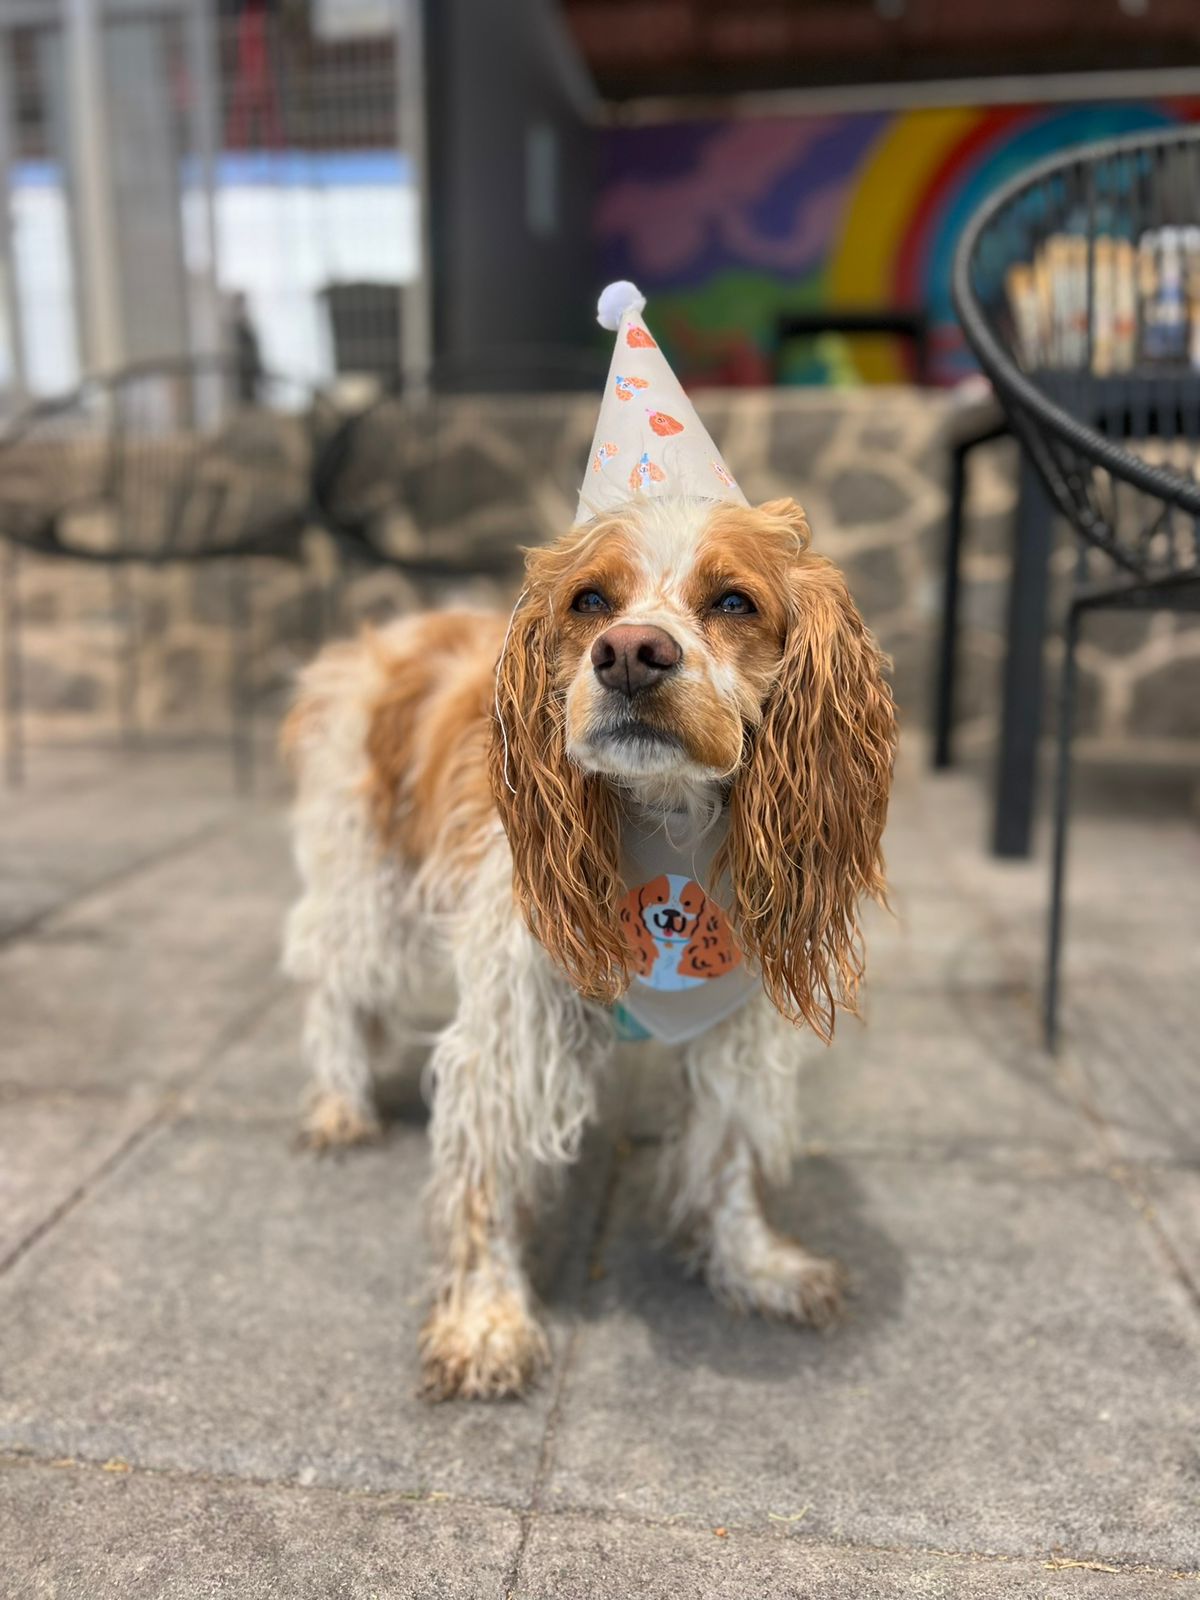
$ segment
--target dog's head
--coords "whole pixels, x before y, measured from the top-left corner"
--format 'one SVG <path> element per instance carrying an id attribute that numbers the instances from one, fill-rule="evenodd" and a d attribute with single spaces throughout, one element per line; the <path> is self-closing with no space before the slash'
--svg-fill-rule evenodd
<path id="1" fill-rule="evenodd" d="M 696 883 L 688 881 L 677 893 L 673 892 L 668 878 L 664 875 L 648 885 L 641 895 L 638 913 L 645 931 L 658 943 L 686 945 L 693 937 L 706 902 L 702 891 Z"/>
<path id="2" fill-rule="evenodd" d="M 829 1036 L 837 1004 L 852 1005 L 861 968 L 856 909 L 860 896 L 883 894 L 881 846 L 894 746 L 894 713 L 880 655 L 834 566 L 810 552 L 807 519 L 790 499 L 757 507 L 667 497 L 637 501 L 527 556 L 527 582 L 499 665 L 492 787 L 513 850 L 517 893 L 536 936 L 585 994 L 613 999 L 627 983 L 627 960 L 619 926 L 618 791 L 654 804 L 674 808 L 713 786 L 726 790 L 730 830 L 716 869 L 727 878 L 730 919 L 741 948 L 758 963 L 767 991 L 779 1009 Z"/>

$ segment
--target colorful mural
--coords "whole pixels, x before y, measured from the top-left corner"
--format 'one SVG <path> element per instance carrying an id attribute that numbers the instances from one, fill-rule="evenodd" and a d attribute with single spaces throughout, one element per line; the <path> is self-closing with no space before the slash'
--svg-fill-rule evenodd
<path id="1" fill-rule="evenodd" d="M 972 370 L 950 303 L 950 268 L 955 241 L 968 214 L 997 185 L 1040 158 L 1079 143 L 1200 119 L 1200 99 L 1182 101 L 930 109 L 893 113 L 685 122 L 609 130 L 604 136 L 597 222 L 604 277 L 633 279 L 653 300 L 653 323 L 684 380 L 740 384 L 771 382 L 776 373 L 789 382 L 901 381 L 910 375 L 911 354 L 893 339 L 799 341 L 777 360 L 775 326 L 780 313 L 829 306 L 853 308 L 926 308 L 932 327 L 931 370 L 935 382 L 952 383 Z"/>

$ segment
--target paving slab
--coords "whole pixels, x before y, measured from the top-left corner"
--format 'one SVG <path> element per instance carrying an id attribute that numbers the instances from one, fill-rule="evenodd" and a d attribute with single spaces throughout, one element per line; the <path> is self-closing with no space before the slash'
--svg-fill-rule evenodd
<path id="1" fill-rule="evenodd" d="M 250 1028 L 206 1070 L 188 1096 L 188 1106 L 205 1114 L 296 1120 L 311 1081 L 300 1047 L 305 996 L 300 988 L 285 981 L 275 999 Z M 382 1052 L 376 1064 L 376 1092 L 384 1119 L 425 1123 L 426 1109 L 421 1090 L 421 1076 L 430 1046 L 415 1041 L 403 1046 L 397 1045 Z"/>
<path id="2" fill-rule="evenodd" d="M 1013 981 L 1013 963 L 982 906 L 961 894 L 941 876 L 941 867 L 931 866 L 924 892 L 897 890 L 890 898 L 890 910 L 874 905 L 865 906 L 862 921 L 865 941 L 867 985 L 871 994 L 890 988 L 950 995 L 1004 987 Z"/>
<path id="3" fill-rule="evenodd" d="M 1140 1185 L 1148 1198 L 1156 1221 L 1163 1231 L 1180 1268 L 1187 1278 L 1200 1305 L 1200 1165 L 1189 1167 L 1154 1167 L 1141 1169 L 1137 1174 Z"/>
<path id="4" fill-rule="evenodd" d="M 1103 1146 L 1057 1062 L 1041 1050 L 1037 1022 L 1017 996 L 979 993 L 959 1005 L 913 1007 L 910 997 L 876 989 L 869 999 L 865 1026 L 848 1021 L 830 1049 L 815 1054 L 801 1082 L 800 1113 L 806 1139 L 833 1148 L 941 1152 L 948 1156 L 1019 1149 L 1057 1151 L 1077 1162 L 1101 1160 Z"/>
<path id="5" fill-rule="evenodd" d="M 271 1001 L 247 1029 L 219 1055 L 187 1091 L 186 1109 L 208 1115 L 273 1119 L 298 1116 L 307 1081 L 301 1053 L 302 1012 L 299 993 L 292 985 L 281 981 Z"/>
<path id="6" fill-rule="evenodd" d="M 35 752 L 28 750 L 21 781 L 14 783 L 9 781 L 6 769 L 0 787 L 0 820 L 12 815 L 32 804 L 42 802 L 66 788 L 79 792 L 83 788 L 103 781 L 128 768 L 126 753 L 89 742 L 85 743 L 40 746 Z"/>
<path id="7" fill-rule="evenodd" d="M 558 1423 L 546 1501 L 548 1508 L 598 1507 L 659 1519 L 675 1516 L 754 1527 L 799 1514 L 814 1538 L 1031 1556 L 1061 1548 L 1088 1558 L 1189 1567 L 1200 1561 L 1195 1442 L 1200 1422 L 1200 1328 L 1193 1305 L 1117 1184 L 1096 1175 L 1048 1176 L 1044 1160 L 1031 1158 L 1025 1170 L 965 1162 L 824 1158 L 803 1163 L 779 1217 L 812 1248 L 842 1260 L 858 1289 L 845 1325 L 828 1337 L 729 1315 L 664 1259 L 648 1236 L 650 1150 L 633 1155 L 602 1264 L 607 1275 L 592 1288 Z"/>
<path id="8" fill-rule="evenodd" d="M 289 867 L 281 822 L 273 810 L 250 812 L 225 830 L 73 905 L 41 926 L 37 934 L 0 949 L 0 1083 L 39 1089 L 109 1087 L 123 1090 L 138 1082 L 172 1083 L 189 1074 L 239 1014 L 272 983 L 275 974 Z"/>
<path id="9" fill-rule="evenodd" d="M 1145 972 L 1189 987 L 1196 970 L 1196 953 L 1200 945 L 1200 894 L 1172 898 L 1166 889 L 1151 893 L 1115 882 L 1106 886 L 1104 894 L 1090 900 L 1075 894 L 1068 909 L 1062 953 L 1064 992 L 1069 995 L 1081 984 L 1109 982 L 1116 974 L 1118 985 L 1131 974 Z M 993 917 L 1014 967 L 1028 972 L 1040 991 L 1046 955 L 1046 890 L 1044 886 L 1032 906 L 1022 901 L 994 907 Z M 1180 869 L 1174 885 L 1176 892 L 1182 884 L 1200 883 L 1200 867 Z"/>
<path id="10" fill-rule="evenodd" d="M 1115 1149 L 1127 1159 L 1200 1162 L 1200 990 L 1194 971 L 1185 977 L 1138 964 L 1136 979 L 1111 964 L 1086 980 L 1077 979 L 1067 988 L 1063 1009 L 1063 1041 L 1067 1061 L 1078 1074 L 1084 1094 L 1106 1125 Z M 1193 945 L 1193 968 L 1200 941 Z"/>
<path id="11" fill-rule="evenodd" d="M 987 1151 L 1023 1144 L 1070 1153 L 1076 1161 L 1098 1160 L 1102 1153 L 1094 1127 L 1077 1106 L 1056 1062 L 1041 1051 L 1032 1010 L 1013 997 L 988 993 L 949 997 L 937 1005 L 903 990 L 872 991 L 865 1025 L 846 1019 L 830 1049 L 798 1030 L 795 1048 L 803 1059 L 799 1104 L 806 1141 L 845 1149 Z M 202 1112 L 240 1117 L 296 1118 L 309 1081 L 300 1048 L 303 994 L 287 986 L 270 1007 L 207 1071 L 189 1094 L 188 1105 Z M 620 1045 L 605 1103 L 606 1125 L 615 1133 L 638 1140 L 660 1138 L 679 1123 L 688 1105 L 679 1050 L 649 1042 Z M 388 1052 L 380 1063 L 378 1089 L 385 1117 L 419 1124 L 426 1119 L 420 1084 L 428 1047 L 417 1043 Z"/>
<path id="12" fill-rule="evenodd" d="M 523 1555 L 514 1600 L 677 1600 L 682 1596 L 703 1596 L 705 1600 L 744 1600 L 763 1595 L 775 1600 L 838 1600 L 869 1596 L 871 1600 L 1094 1600 L 1178 1600 L 1192 1587 L 1169 1574 L 1142 1571 L 1098 1572 L 1056 1561 L 986 1560 L 957 1555 L 871 1551 L 813 1542 L 798 1536 L 762 1537 L 734 1528 L 722 1531 L 563 1515 L 536 1519 Z"/>
<path id="13" fill-rule="evenodd" d="M 183 753 L 124 763 L 94 758 L 51 788 L 9 789 L 2 812 L 4 848 L 0 858 L 0 938 L 9 937 L 93 888 L 132 871 L 235 815 L 240 808 L 229 777 L 217 782 L 211 758 Z"/>
<path id="14" fill-rule="evenodd" d="M 398 1126 L 384 1145 L 324 1158 L 292 1149 L 291 1129 L 268 1123 L 195 1120 L 158 1132 L 0 1280 L 0 1445 L 102 1461 L 115 1456 L 138 1466 L 377 1489 L 436 1490 L 525 1504 L 533 1480 L 553 1386 L 548 1382 L 526 1403 L 432 1406 L 418 1398 L 417 1334 L 426 1303 L 424 1191 L 428 1142 L 423 1132 Z M 562 1352 L 565 1321 L 581 1287 L 598 1183 L 585 1167 L 561 1232 L 545 1229 L 539 1279 L 549 1304 L 551 1337 Z"/>
<path id="15" fill-rule="evenodd" d="M 227 1595 L 243 1600 L 465 1600 L 502 1600 L 520 1536 L 517 1517 L 508 1511 L 273 1487 L 200 1481 L 183 1477 L 0 1462 L 0 1580 L 8 1600 L 188 1600 Z"/>
<path id="16" fill-rule="evenodd" d="M 839 1150 L 912 1151 L 993 1154 L 1016 1148 L 1059 1152 L 1080 1164 L 1104 1159 L 1104 1147 L 1093 1124 L 1079 1108 L 1074 1088 L 1056 1061 L 1041 1050 L 1037 1022 L 1024 997 L 989 991 L 932 997 L 920 992 L 872 988 L 866 1000 L 865 1023 L 843 1018 L 833 1045 L 826 1049 L 811 1034 L 797 1033 L 795 1047 L 802 1062 L 797 1103 L 805 1142 Z M 659 1138 L 682 1120 L 688 1099 L 677 1053 L 651 1043 L 624 1046 L 619 1059 L 611 1122 L 633 1139 Z"/>
<path id="17" fill-rule="evenodd" d="M 43 1097 L 0 1101 L 0 1269 L 18 1247 L 123 1147 L 152 1113 L 153 1105 L 142 1095 L 127 1097 Z"/>

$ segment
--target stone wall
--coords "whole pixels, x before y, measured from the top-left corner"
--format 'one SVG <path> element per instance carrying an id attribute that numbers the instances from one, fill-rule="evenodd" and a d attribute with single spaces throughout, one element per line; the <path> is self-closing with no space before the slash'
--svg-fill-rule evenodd
<path id="1" fill-rule="evenodd" d="M 897 696 L 908 727 L 928 721 L 942 566 L 945 454 L 941 436 L 949 400 L 925 391 L 874 389 L 849 391 L 731 391 L 702 394 L 699 408 L 752 500 L 794 493 L 808 509 L 816 544 L 846 569 L 861 609 L 894 660 Z M 138 720 L 145 729 L 168 735 L 221 732 L 229 714 L 230 580 L 227 570 L 189 569 L 132 573 L 124 586 L 105 571 L 22 558 L 19 568 L 30 743 L 110 736 L 116 723 L 129 625 L 135 621 L 139 643 Z M 343 496 L 394 551 L 494 551 L 540 540 L 570 523 L 596 411 L 593 396 L 467 398 L 445 401 L 423 416 L 383 406 L 348 464 Z M 1174 617 L 1099 616 L 1089 621 L 1083 654 L 1081 755 L 1106 760 L 1196 763 L 1200 758 L 1200 628 Z M 295 669 L 311 650 L 322 606 L 327 627 L 344 632 L 362 619 L 457 597 L 505 603 L 517 581 L 475 579 L 449 588 L 387 570 L 345 569 L 326 536 L 313 528 L 303 569 L 273 562 L 240 563 L 253 619 L 254 684 L 264 718 L 276 712 Z M 977 453 L 968 534 L 959 702 L 963 748 L 985 749 L 995 736 L 1016 470 L 1015 446 L 1003 443 Z M 1060 575 L 1071 570 L 1071 543 L 1064 533 L 1055 561 Z"/>

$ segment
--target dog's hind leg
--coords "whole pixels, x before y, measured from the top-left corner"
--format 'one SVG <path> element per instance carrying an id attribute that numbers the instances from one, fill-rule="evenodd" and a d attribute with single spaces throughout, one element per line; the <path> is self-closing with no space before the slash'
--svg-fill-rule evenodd
<path id="1" fill-rule="evenodd" d="M 522 1260 L 522 1229 L 547 1176 L 573 1159 L 594 1104 L 595 1081 L 609 1048 L 611 1028 L 607 1017 L 580 999 L 529 934 L 514 905 L 507 848 L 497 847 L 465 895 L 452 942 L 460 999 L 456 1018 L 440 1035 L 432 1056 L 432 1217 L 435 1253 L 434 1301 L 421 1338 L 424 1392 L 430 1399 L 491 1398 L 520 1394 L 532 1383 L 549 1352 Z"/>
<path id="2" fill-rule="evenodd" d="M 836 1263 L 817 1257 L 772 1227 L 764 1211 L 765 1186 L 784 1182 L 790 1173 L 798 1137 L 797 1076 L 814 1041 L 783 1019 L 762 995 L 689 1045 L 685 1069 L 691 1099 L 686 1126 L 670 1146 L 666 1175 L 672 1228 L 685 1240 L 691 1259 L 718 1298 L 737 1308 L 815 1326 L 829 1325 L 840 1312 L 842 1273 Z"/>
<path id="3" fill-rule="evenodd" d="M 303 1047 L 313 1079 L 301 1133 L 302 1143 L 317 1150 L 368 1142 L 379 1136 L 380 1128 L 374 1100 L 371 1064 L 372 1017 L 341 989 L 327 982 L 318 982 L 310 992 L 304 1024 Z"/>

